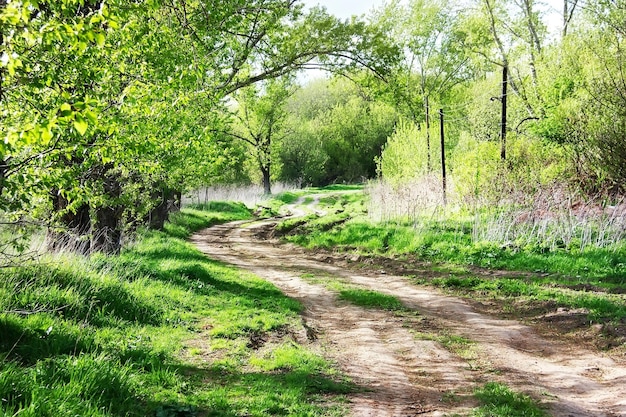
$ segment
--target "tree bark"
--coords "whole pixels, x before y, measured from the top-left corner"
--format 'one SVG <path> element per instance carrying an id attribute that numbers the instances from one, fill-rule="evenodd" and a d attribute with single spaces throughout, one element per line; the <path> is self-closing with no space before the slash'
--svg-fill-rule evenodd
<path id="1" fill-rule="evenodd" d="M 112 166 L 108 165 L 102 168 L 103 191 L 107 198 L 107 204 L 94 209 L 94 221 L 91 232 L 91 252 L 102 252 L 108 254 L 115 254 L 119 253 L 121 249 L 122 231 L 122 221 L 123 207 L 118 201 L 122 192 L 122 188 L 117 173 L 111 171 Z"/>
<path id="2" fill-rule="evenodd" d="M 150 229 L 157 230 L 163 230 L 165 222 L 168 220 L 171 209 L 175 204 L 174 200 L 175 192 L 163 187 L 156 187 L 151 193 L 152 200 L 158 201 L 158 204 L 150 210 L 146 220 Z"/>
<path id="3" fill-rule="evenodd" d="M 68 210 L 69 202 L 58 190 L 52 190 L 51 196 L 53 212 L 58 213 L 62 213 L 59 218 L 59 227 L 52 226 L 47 229 L 46 243 L 47 249 L 52 252 L 69 251 L 87 255 L 91 249 L 91 243 L 89 237 L 89 233 L 91 226 L 90 210 L 89 205 L 85 203 L 81 205 L 74 211 Z"/>
<path id="4" fill-rule="evenodd" d="M 270 169 L 269 165 L 265 166 L 266 165 L 262 165 L 260 168 L 262 172 L 263 182 L 264 194 L 266 195 L 270 195 L 271 193 L 271 186 Z"/>
<path id="5" fill-rule="evenodd" d="M 578 0 L 564 0 L 563 5 L 564 5 L 563 10 L 563 17 L 562 38 L 564 38 L 567 36 L 569 25 L 573 17 L 575 10 L 577 6 Z"/>
<path id="6" fill-rule="evenodd" d="M 430 111 L 429 96 L 425 94 L 424 98 L 425 104 L 425 113 L 426 133 L 427 155 L 427 170 L 429 174 L 432 170 L 431 153 L 430 128 Z"/>
<path id="7" fill-rule="evenodd" d="M 506 150 L 507 120 L 507 106 L 508 84 L 508 65 L 505 64 L 503 67 L 502 78 L 502 91 L 501 102 L 502 106 L 501 119 L 501 160 L 504 161 L 506 160 Z"/>

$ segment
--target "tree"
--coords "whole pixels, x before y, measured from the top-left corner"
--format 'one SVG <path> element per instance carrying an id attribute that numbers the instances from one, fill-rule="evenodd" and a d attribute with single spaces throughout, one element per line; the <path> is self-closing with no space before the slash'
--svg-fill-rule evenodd
<path id="1" fill-rule="evenodd" d="M 447 0 L 428 1 L 422 0 L 412 0 L 406 3 L 395 0 L 384 7 L 378 14 L 376 23 L 391 32 L 393 38 L 401 47 L 404 52 L 403 60 L 389 81 L 397 101 L 407 108 L 413 123 L 419 126 L 424 120 L 426 130 L 425 139 L 427 151 L 428 170 L 431 170 L 431 146 L 430 129 L 432 100 L 442 102 L 455 86 L 469 79 L 472 73 L 469 57 L 465 52 L 458 28 L 459 14 L 453 3 Z"/>
<path id="2" fill-rule="evenodd" d="M 331 80 L 320 81 L 305 87 L 291 98 L 288 104 L 290 111 L 290 132 L 284 143 L 281 155 L 281 161 L 283 168 L 283 179 L 290 181 L 301 181 L 315 185 L 325 185 L 338 182 L 356 182 L 376 176 L 376 158 L 380 156 L 382 147 L 393 130 L 397 119 L 397 113 L 392 106 L 382 101 L 377 101 L 352 80 L 358 80 L 359 74 L 354 74 L 350 80 L 340 75 Z M 311 164 L 304 167 L 302 163 Z"/>
<path id="3" fill-rule="evenodd" d="M 224 161 L 220 153 L 232 154 L 235 161 L 240 160 L 236 149 L 213 133 L 224 123 L 218 116 L 228 96 L 247 86 L 287 74 L 317 59 L 318 65 L 339 66 L 361 65 L 381 73 L 395 52 L 362 22 L 343 23 L 317 8 L 306 15 L 296 1 L 278 0 L 237 1 L 205 0 L 193 2 L 138 0 L 133 2 L 93 0 L 0 2 L 2 56 L 0 69 L 2 133 L 6 139 L 0 147 L 0 208 L 17 220 L 24 213 L 35 214 L 50 223 L 50 248 L 71 247 L 86 253 L 93 251 L 118 252 L 123 232 L 145 221 L 160 228 L 170 207 L 175 205 L 189 178 L 220 174 L 204 163 L 201 172 L 185 161 L 196 161 L 198 149 L 211 153 L 203 160 Z M 218 149 L 217 145 L 228 144 L 229 150 Z M 42 214 L 46 205 L 49 215 Z"/>
<path id="4" fill-rule="evenodd" d="M 287 100 L 294 92 L 294 86 L 291 79 L 284 77 L 269 80 L 259 85 L 254 85 L 241 89 L 234 97 L 237 102 L 237 106 L 234 115 L 238 122 L 229 133 L 231 135 L 244 141 L 250 145 L 252 154 L 261 173 L 264 191 L 267 195 L 271 194 L 271 184 L 272 170 L 275 160 L 276 148 L 287 133 L 286 128 L 286 117 L 285 104 Z"/>

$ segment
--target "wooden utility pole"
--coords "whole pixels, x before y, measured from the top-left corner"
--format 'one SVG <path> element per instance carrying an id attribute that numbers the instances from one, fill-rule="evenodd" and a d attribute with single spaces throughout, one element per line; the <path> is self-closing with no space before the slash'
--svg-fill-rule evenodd
<path id="1" fill-rule="evenodd" d="M 501 121 L 501 159 L 502 161 L 506 160 L 506 145 L 507 123 L 507 105 L 508 83 L 508 66 L 506 62 L 503 66 L 502 81 L 502 91 L 501 102 L 502 106 Z"/>
<path id="2" fill-rule="evenodd" d="M 445 148 L 444 123 L 444 113 L 443 109 L 439 109 L 440 121 L 440 129 L 441 151 L 442 177 L 442 188 L 443 202 L 444 206 L 447 205 L 447 197 L 446 193 L 447 189 L 446 174 Z"/>
<path id="3" fill-rule="evenodd" d="M 425 94 L 424 102 L 425 100 L 425 115 L 426 131 L 427 153 L 427 171 L 429 174 L 432 170 L 431 157 L 430 130 L 430 117 L 429 96 Z"/>

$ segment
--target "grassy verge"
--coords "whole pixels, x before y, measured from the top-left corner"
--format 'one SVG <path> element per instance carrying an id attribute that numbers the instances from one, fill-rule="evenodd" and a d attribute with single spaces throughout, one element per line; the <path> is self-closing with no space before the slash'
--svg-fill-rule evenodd
<path id="1" fill-rule="evenodd" d="M 156 416 L 160 417 L 301 415 L 312 416 L 342 415 L 341 396 L 352 388 L 324 359 L 302 346 L 291 336 L 300 325 L 300 305 L 264 281 L 208 259 L 181 238 L 200 228 L 223 221 L 246 218 L 250 215 L 242 206 L 229 204 L 208 207 L 186 210 L 175 216 L 164 232 L 146 232 L 134 245 L 116 257 L 93 256 L 89 259 L 67 256 L 44 259 L 38 263 L 0 270 L 0 416 L 88 416 Z"/>
<path id="2" fill-rule="evenodd" d="M 616 243 L 613 247 L 580 249 L 575 247 L 550 249 L 537 245 L 516 246 L 473 241 L 470 221 L 450 219 L 444 220 L 424 219 L 419 225 L 398 223 L 374 223 L 365 216 L 365 196 L 359 192 L 337 196 L 330 195 L 320 202 L 332 210 L 324 216 L 311 215 L 305 218 L 289 220 L 278 225 L 277 231 L 282 233 L 288 241 L 310 248 L 317 248 L 409 260 L 432 261 L 432 274 L 415 278 L 416 283 L 430 283 L 448 289 L 485 297 L 507 299 L 525 299 L 532 303 L 551 302 L 555 308 L 562 307 L 587 310 L 590 321 L 611 321 L 617 323 L 626 320 L 626 244 Z M 517 277 L 499 277 L 475 272 L 474 267 L 515 271 L 520 271 Z"/>

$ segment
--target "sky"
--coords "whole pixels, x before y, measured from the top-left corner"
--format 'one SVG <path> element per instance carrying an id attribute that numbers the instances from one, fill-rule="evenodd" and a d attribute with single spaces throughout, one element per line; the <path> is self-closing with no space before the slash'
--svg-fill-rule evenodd
<path id="1" fill-rule="evenodd" d="M 327 8 L 330 14 L 332 14 L 342 19 L 346 19 L 354 15 L 366 14 L 374 7 L 378 8 L 385 2 L 382 0 L 304 0 L 303 3 L 310 7 L 318 4 Z"/>
<path id="2" fill-rule="evenodd" d="M 303 0 L 303 3 L 308 7 L 319 5 L 326 7 L 330 14 L 332 14 L 342 19 L 346 19 L 354 15 L 368 14 L 374 8 L 380 8 L 385 2 L 385 0 Z M 563 0 L 545 0 L 538 3 L 543 7 L 545 11 L 550 13 L 550 18 L 554 25 L 560 25 L 562 17 L 559 15 L 562 8 Z"/>
<path id="3" fill-rule="evenodd" d="M 378 9 L 387 2 L 384 0 L 302 0 L 306 7 L 312 7 L 318 5 L 325 6 L 329 13 L 334 15 L 342 19 L 347 19 L 354 15 L 368 14 L 374 8 Z M 544 11 L 549 13 L 549 29 L 551 33 L 557 33 L 560 28 L 562 18 L 560 14 L 563 0 L 544 0 L 539 3 L 545 8 Z M 303 79 L 308 80 L 324 77 L 327 73 L 317 70 L 308 70 L 307 74 L 303 75 Z"/>

